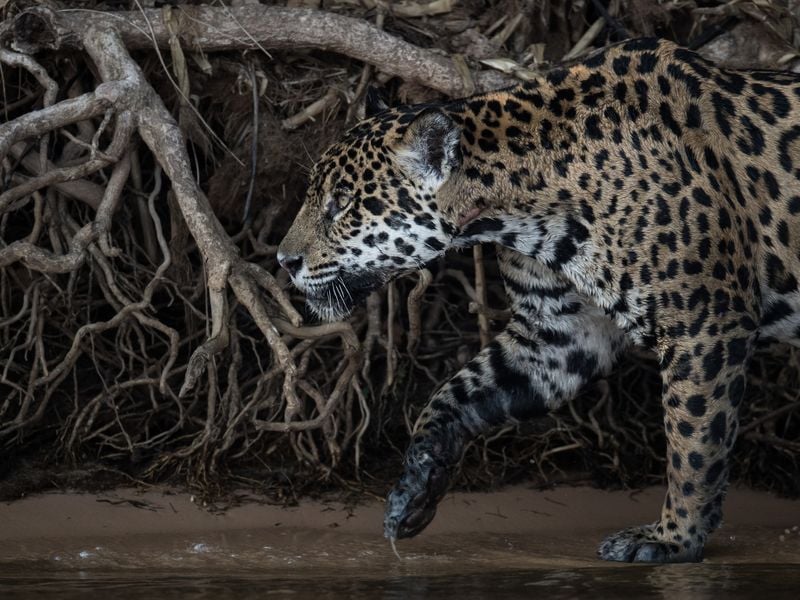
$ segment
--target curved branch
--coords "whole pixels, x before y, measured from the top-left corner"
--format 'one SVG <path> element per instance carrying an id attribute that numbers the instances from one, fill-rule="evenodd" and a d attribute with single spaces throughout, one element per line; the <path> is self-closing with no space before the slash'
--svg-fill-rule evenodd
<path id="1" fill-rule="evenodd" d="M 64 126 L 95 117 L 99 116 L 112 107 L 112 102 L 107 95 L 99 95 L 95 92 L 91 92 L 73 99 L 65 100 L 52 106 L 28 113 L 0 126 L 0 159 L 5 156 L 15 143 L 27 138 L 40 136 Z"/>
<path id="2" fill-rule="evenodd" d="M 430 87 L 451 96 L 468 94 L 468 86 L 453 61 L 448 57 L 435 51 L 418 47 L 388 33 L 361 19 L 312 9 L 250 5 L 238 7 L 181 6 L 172 8 L 171 20 L 181 45 L 188 50 L 201 49 L 205 52 L 250 49 L 286 49 L 311 48 L 339 53 L 372 65 L 384 72 Z M 80 31 L 86 28 L 87 21 L 99 27 L 117 29 L 128 49 L 168 48 L 171 35 L 164 11 L 154 9 L 137 12 L 99 12 L 76 9 L 68 9 L 57 12 L 58 24 L 66 30 Z M 482 71 L 471 74 L 478 91 L 499 88 L 514 81 L 496 71 Z M 155 39 L 150 38 L 151 28 Z"/>
<path id="3" fill-rule="evenodd" d="M 105 167 L 119 159 L 126 149 L 133 131 L 134 120 L 129 112 L 124 112 L 119 115 L 113 138 L 107 150 L 101 155 L 94 159 L 90 159 L 80 165 L 55 169 L 12 188 L 0 195 L 0 215 L 4 212 L 9 205 L 33 192 L 50 185 L 81 179 Z M 0 145 L 2 142 L 2 131 L 0 131 Z"/>
<path id="4" fill-rule="evenodd" d="M 103 187 L 86 179 L 51 184 L 58 192 L 83 202 L 95 210 L 99 207 L 103 194 Z M 43 173 L 40 169 L 40 158 L 34 154 L 26 154 L 26 145 L 21 142 L 11 147 L 9 155 L 23 167 L 34 175 L 39 175 Z M 45 173 L 57 168 L 49 159 L 45 165 Z M 16 173 L 16 177 L 23 177 Z"/>

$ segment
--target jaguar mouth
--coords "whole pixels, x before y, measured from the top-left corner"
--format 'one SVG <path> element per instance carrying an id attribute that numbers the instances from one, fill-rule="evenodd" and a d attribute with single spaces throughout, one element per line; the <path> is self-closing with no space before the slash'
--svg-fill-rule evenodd
<path id="1" fill-rule="evenodd" d="M 349 316 L 356 307 L 363 304 L 370 293 L 381 287 L 391 279 L 389 275 L 379 272 L 372 273 L 360 272 L 349 272 L 342 270 L 337 273 L 335 277 L 322 284 L 315 284 L 306 288 L 306 300 L 310 310 L 323 320 L 329 322 L 342 320 Z"/>

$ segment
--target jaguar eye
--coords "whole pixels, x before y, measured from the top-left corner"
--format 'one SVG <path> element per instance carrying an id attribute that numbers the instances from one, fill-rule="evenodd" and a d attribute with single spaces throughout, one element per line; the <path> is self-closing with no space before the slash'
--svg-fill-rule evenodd
<path id="1" fill-rule="evenodd" d="M 326 207 L 326 212 L 329 218 L 333 219 L 343 211 L 350 203 L 351 199 L 349 195 L 344 193 L 337 193 L 329 198 Z"/>

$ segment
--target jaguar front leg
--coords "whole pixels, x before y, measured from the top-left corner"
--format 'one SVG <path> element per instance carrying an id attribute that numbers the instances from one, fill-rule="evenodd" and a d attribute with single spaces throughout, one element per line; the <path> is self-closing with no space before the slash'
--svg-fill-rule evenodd
<path id="1" fill-rule="evenodd" d="M 388 496 L 384 524 L 385 536 L 391 539 L 412 537 L 424 529 L 434 517 L 437 505 L 447 490 L 454 467 L 459 461 L 465 445 L 476 436 L 494 427 L 543 415 L 572 397 L 590 379 L 609 370 L 618 351 L 624 344 L 623 335 L 602 311 L 565 297 L 548 315 L 516 313 L 505 330 L 435 394 L 418 419 L 405 459 L 405 472 Z"/>
<path id="2" fill-rule="evenodd" d="M 706 346 L 690 339 L 675 340 L 662 361 L 663 400 L 668 451 L 667 462 L 668 488 L 660 519 L 652 524 L 625 529 L 606 538 L 598 550 L 599 557 L 607 560 L 631 562 L 693 562 L 702 560 L 704 546 L 710 533 L 720 525 L 722 514 L 721 508 L 728 481 L 728 455 L 734 443 L 738 425 L 737 411 L 745 389 L 746 366 L 755 340 L 753 321 L 748 315 L 732 315 L 714 324 L 720 333 L 712 345 Z"/>

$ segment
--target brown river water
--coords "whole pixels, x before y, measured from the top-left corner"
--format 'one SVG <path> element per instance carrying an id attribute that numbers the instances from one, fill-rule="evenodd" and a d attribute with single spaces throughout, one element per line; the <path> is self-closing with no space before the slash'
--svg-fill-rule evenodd
<path id="1" fill-rule="evenodd" d="M 654 488 L 638 493 L 572 488 L 538 492 L 519 487 L 486 494 L 451 494 L 443 502 L 433 525 L 417 539 L 398 542 L 399 560 L 380 534 L 382 505 L 377 502 L 350 507 L 334 502 L 305 502 L 293 509 L 270 506 L 254 498 L 219 515 L 196 505 L 189 494 L 159 490 L 145 493 L 124 489 L 105 494 L 46 494 L 0 505 L 0 599 L 69 598 L 212 598 L 220 600 L 282 597 L 320 599 L 427 598 L 458 600 L 476 598 L 671 598 L 800 598 L 800 502 L 776 498 L 764 493 L 736 489 L 730 492 L 725 525 L 713 538 L 703 563 L 686 565 L 626 565 L 605 563 L 593 557 L 601 536 L 627 525 L 651 521 L 658 511 L 663 491 Z"/>

